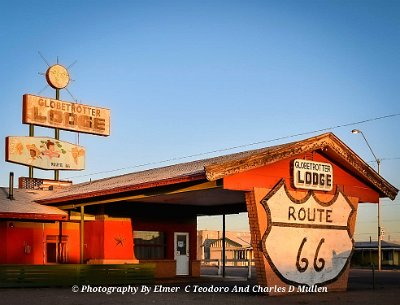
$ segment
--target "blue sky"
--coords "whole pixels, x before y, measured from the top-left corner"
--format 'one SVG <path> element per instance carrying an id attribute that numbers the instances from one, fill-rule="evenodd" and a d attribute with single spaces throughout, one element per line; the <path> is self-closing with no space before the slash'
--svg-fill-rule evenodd
<path id="1" fill-rule="evenodd" d="M 0 138 L 10 135 L 28 135 L 28 126 L 21 124 L 22 94 L 38 94 L 46 85 L 44 77 L 37 73 L 46 71 L 47 65 L 38 54 L 39 50 L 51 65 L 57 61 L 66 66 L 77 61 L 69 70 L 73 81 L 68 88 L 78 102 L 112 109 L 111 136 L 107 138 L 81 134 L 78 142 L 87 149 L 86 170 L 81 172 L 63 172 L 60 177 L 78 182 L 169 164 L 156 162 L 262 141 L 266 142 L 225 152 L 232 152 L 277 144 L 306 137 L 293 137 L 278 141 L 269 140 L 388 115 L 400 113 L 399 97 L 400 79 L 400 1 L 148 1 L 2 1 L 0 5 L 0 61 L 2 69 L 0 76 L 1 99 Z M 374 159 L 361 136 L 349 133 L 354 128 L 362 129 L 378 157 L 383 159 L 381 169 L 382 175 L 400 189 L 400 158 L 399 145 L 400 115 L 330 130 L 368 162 Z M 383 199 L 382 214 L 386 234 L 400 241 L 400 202 L 397 198 L 394 203 Z M 357 240 L 376 236 L 376 205 L 363 205 L 359 210 Z M 27 176 L 27 168 L 0 161 L 0 185 L 8 184 L 8 171 L 14 171 L 17 176 Z M 246 216 L 228 218 L 228 229 L 246 230 Z M 219 220 L 199 220 L 201 228 L 215 228 Z M 76 133 L 61 132 L 61 140 L 77 142 Z M 36 128 L 35 135 L 53 136 L 53 132 L 43 128 Z M 53 173 L 36 170 L 37 176 L 51 178 Z M 54 97 L 54 90 L 47 88 L 40 95 Z M 64 89 L 60 99 L 72 101 L 72 97 Z M 148 162 L 154 165 L 137 167 Z"/>

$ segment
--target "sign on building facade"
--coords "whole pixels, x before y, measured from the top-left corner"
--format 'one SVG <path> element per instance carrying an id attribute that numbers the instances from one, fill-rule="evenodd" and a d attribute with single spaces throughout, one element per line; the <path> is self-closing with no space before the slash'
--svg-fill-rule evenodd
<path id="1" fill-rule="evenodd" d="M 297 159 L 293 161 L 293 183 L 295 188 L 327 191 L 331 191 L 333 188 L 333 168 L 331 164 L 327 163 L 311 161 L 309 160 Z"/>

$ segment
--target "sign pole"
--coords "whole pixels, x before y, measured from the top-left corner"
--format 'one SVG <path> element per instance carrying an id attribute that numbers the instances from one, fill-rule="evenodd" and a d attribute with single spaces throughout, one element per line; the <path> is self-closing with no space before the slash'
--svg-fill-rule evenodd
<path id="1" fill-rule="evenodd" d="M 55 128 L 55 139 L 58 140 L 60 139 L 60 133 L 58 128 Z M 54 180 L 58 181 L 59 179 L 59 170 L 55 170 L 54 173 Z M 55 91 L 56 89 L 56 100 L 60 100 L 59 93 L 60 89 L 56 88 Z"/>
<path id="2" fill-rule="evenodd" d="M 223 214 L 223 222 L 222 239 L 222 277 L 225 278 L 225 274 L 226 260 L 226 243 L 225 245 L 226 237 L 226 221 L 225 214 Z"/>
<path id="3" fill-rule="evenodd" d="M 84 262 L 84 235 L 85 237 L 84 230 L 84 206 L 81 206 L 80 209 L 80 264 L 83 264 Z"/>
<path id="4" fill-rule="evenodd" d="M 34 126 L 35 125 L 31 124 L 29 126 L 29 136 L 32 137 L 34 136 Z M 29 178 L 33 178 L 33 166 L 29 166 Z"/>
<path id="5" fill-rule="evenodd" d="M 382 246 L 381 248 L 382 242 L 382 238 L 381 233 L 382 235 L 381 228 L 381 211 L 380 198 L 378 198 L 378 210 L 377 214 L 378 226 L 378 271 L 381 271 L 382 269 Z M 380 159 L 376 158 L 377 163 L 378 167 L 378 173 L 380 176 Z"/>

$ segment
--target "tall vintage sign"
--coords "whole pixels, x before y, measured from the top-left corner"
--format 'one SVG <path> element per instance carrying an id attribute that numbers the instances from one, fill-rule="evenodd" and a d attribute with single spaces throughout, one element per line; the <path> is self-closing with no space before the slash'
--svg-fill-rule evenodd
<path id="1" fill-rule="evenodd" d="M 85 167 L 85 151 L 84 147 L 46 137 L 25 137 L 17 136 L 15 137 L 6 137 L 6 161 L 15 163 L 47 170 L 83 170 Z"/>
<path id="2" fill-rule="evenodd" d="M 349 220 L 353 212 L 353 206 L 342 192 L 338 191 L 330 202 L 321 202 L 315 195 L 314 191 L 308 191 L 307 195 L 301 200 L 297 200 L 290 196 L 283 179 L 261 202 L 266 212 L 268 220 L 268 227 L 262 238 L 263 252 L 273 270 L 282 281 L 290 285 L 296 285 L 319 286 L 328 284 L 336 280 L 346 268 L 353 249 L 353 241 L 350 232 Z"/>
<path id="3" fill-rule="evenodd" d="M 43 97 L 27 94 L 23 95 L 23 109 L 22 122 L 26 124 L 30 124 L 79 132 L 105 136 L 110 136 L 110 109 L 69 102 Z"/>
<path id="4" fill-rule="evenodd" d="M 71 65 L 67 68 L 59 64 L 57 59 L 57 64 L 50 66 L 46 72 L 46 79 L 49 86 L 55 89 L 55 99 L 27 94 L 23 95 L 23 100 L 22 123 L 29 124 L 29 137 L 6 137 L 6 161 L 29 166 L 29 180 L 22 180 L 24 187 L 30 187 L 35 188 L 41 185 L 47 186 L 42 180 L 34 178 L 33 168 L 37 168 L 47 170 L 54 170 L 54 179 L 49 188 L 53 188 L 63 182 L 59 178 L 59 170 L 83 170 L 85 167 L 85 150 L 82 146 L 60 141 L 60 129 L 65 130 L 104 136 L 110 136 L 110 110 L 105 108 L 91 106 L 78 103 L 63 101 L 59 99 L 61 89 L 65 89 L 68 85 L 70 81 L 70 77 L 68 69 Z M 45 127 L 54 128 L 54 138 L 34 137 L 34 129 L 35 125 Z M 46 60 L 41 56 L 48 65 Z"/>

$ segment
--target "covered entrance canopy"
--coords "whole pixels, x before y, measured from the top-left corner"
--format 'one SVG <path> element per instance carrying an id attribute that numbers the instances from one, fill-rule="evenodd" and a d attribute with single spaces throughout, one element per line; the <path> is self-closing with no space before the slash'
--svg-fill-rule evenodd
<path id="1" fill-rule="evenodd" d="M 107 204 L 117 202 L 133 202 L 186 205 L 195 206 L 204 211 L 211 211 L 217 207 L 239 212 L 246 211 L 243 191 L 251 191 L 252 187 L 263 186 L 273 186 L 282 178 L 291 179 L 289 169 L 263 184 L 257 185 L 244 181 L 239 190 L 229 190 L 234 180 L 229 178 L 236 174 L 245 172 L 301 155 L 316 153 L 333 162 L 376 192 L 379 197 L 388 197 L 393 200 L 399 191 L 381 176 L 332 133 L 328 133 L 300 141 L 208 159 L 201 160 L 164 167 L 78 184 L 55 192 L 35 202 L 57 206 L 63 209 L 73 209 L 83 205 Z M 352 193 L 358 193 L 361 202 L 374 202 L 371 197 L 365 196 L 353 186 Z"/>
<path id="2" fill-rule="evenodd" d="M 162 241 L 157 244 L 159 251 L 152 248 L 151 253 L 155 258 L 176 261 L 177 252 L 183 252 L 175 245 L 169 243 L 175 232 L 189 232 L 189 237 L 187 254 L 194 263 L 196 252 L 196 217 L 200 215 L 217 215 L 244 212 L 248 211 L 253 247 L 256 252 L 256 268 L 266 285 L 269 271 L 278 275 L 268 279 L 269 283 L 284 283 L 288 285 L 294 281 L 285 278 L 274 269 L 271 259 L 263 245 L 269 229 L 274 223 L 271 219 L 267 194 L 278 185 L 284 184 L 288 196 L 300 204 L 304 203 L 303 198 L 308 198 L 311 193 L 322 207 L 330 206 L 340 192 L 351 207 L 346 229 L 351 239 L 353 234 L 358 203 L 369 202 L 378 204 L 379 198 L 386 197 L 394 199 L 398 191 L 332 133 L 327 133 L 303 140 L 275 146 L 159 168 L 79 184 L 55 192 L 36 201 L 41 204 L 55 206 L 61 209 L 80 211 L 82 216 L 85 212 L 95 215 L 97 223 L 84 223 L 89 231 L 85 236 L 97 236 L 93 246 L 88 245 L 86 251 L 86 261 L 95 258 L 99 261 L 110 259 L 125 259 L 129 256 L 133 257 L 132 252 L 117 250 L 118 245 L 126 243 L 130 248 L 134 246 L 128 242 L 132 237 L 132 229 L 140 235 L 144 232 L 156 232 L 151 242 L 157 243 L 156 239 Z M 296 159 L 319 162 L 332 166 L 334 177 L 332 190 L 305 191 L 296 188 L 293 183 L 293 161 Z M 137 241 L 135 247 L 140 248 L 143 242 L 143 253 L 153 246 L 145 243 L 144 238 Z M 323 228 L 329 227 L 330 212 L 326 211 L 327 224 Z M 190 274 L 195 275 L 197 266 L 192 265 Z M 327 280 L 320 280 L 324 283 L 336 282 L 337 278 Z M 325 239 L 321 239 L 318 249 L 323 249 Z M 305 225 L 297 223 L 289 225 L 295 227 Z M 338 207 L 333 213 L 342 213 Z M 335 230 L 342 226 L 333 226 Z M 300 249 L 305 244 L 304 239 Z M 179 245 L 184 246 L 183 240 Z"/>

